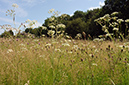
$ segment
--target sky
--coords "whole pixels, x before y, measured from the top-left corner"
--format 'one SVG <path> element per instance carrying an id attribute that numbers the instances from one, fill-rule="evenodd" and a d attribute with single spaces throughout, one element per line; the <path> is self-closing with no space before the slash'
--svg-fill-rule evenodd
<path id="1" fill-rule="evenodd" d="M 9 16 L 6 16 L 6 11 L 12 9 L 13 9 L 12 4 L 16 4 L 20 7 L 16 8 L 15 7 L 16 14 L 15 19 L 16 27 L 17 27 L 22 23 L 23 23 L 28 19 L 33 20 L 37 20 L 38 22 L 35 27 L 41 26 L 44 23 L 45 19 L 49 18 L 53 15 L 48 13 L 48 11 L 51 9 L 55 9 L 55 11 L 59 11 L 62 14 L 66 14 L 73 15 L 75 11 L 79 10 L 80 11 L 86 12 L 88 10 L 93 10 L 95 8 L 99 8 L 104 5 L 104 1 L 106 0 L 0 0 L 0 25 L 8 24 L 12 25 L 13 28 L 13 18 Z M 0 34 L 4 32 L 4 30 L 0 29 Z M 21 30 L 26 30 L 22 28 L 21 28 Z"/>

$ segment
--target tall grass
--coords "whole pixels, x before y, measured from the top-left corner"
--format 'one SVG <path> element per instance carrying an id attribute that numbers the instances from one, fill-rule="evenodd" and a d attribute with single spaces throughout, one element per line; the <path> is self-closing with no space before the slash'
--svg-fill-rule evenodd
<path id="1" fill-rule="evenodd" d="M 10 38 L 6 39 L 2 38 L 0 40 L 0 72 L 0 85 L 53 85 L 105 85 L 128 85 L 129 83 L 129 64 L 128 60 L 129 58 L 128 43 L 126 42 L 118 42 L 114 43 L 109 41 L 97 42 L 90 41 L 76 40 L 71 40 L 59 39 L 61 40 L 53 39 L 44 39 L 46 38 L 40 39 L 14 39 Z"/>

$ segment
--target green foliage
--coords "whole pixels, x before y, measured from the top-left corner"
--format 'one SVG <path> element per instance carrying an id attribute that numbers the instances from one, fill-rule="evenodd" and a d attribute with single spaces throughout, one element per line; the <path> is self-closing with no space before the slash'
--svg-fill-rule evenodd
<path id="1" fill-rule="evenodd" d="M 8 38 L 14 35 L 12 30 L 8 31 L 6 31 L 0 35 L 0 37 L 4 38 L 2 37 L 4 37 Z"/>
<path id="2" fill-rule="evenodd" d="M 45 35 L 47 35 L 47 30 L 43 29 L 41 28 L 43 27 L 39 27 L 37 28 L 33 28 L 35 29 L 29 28 L 28 27 L 25 31 L 26 33 L 30 33 L 35 35 L 36 37 L 40 37 L 44 34 Z"/>
<path id="3" fill-rule="evenodd" d="M 87 31 L 86 27 L 86 23 L 84 21 L 83 22 L 81 18 L 78 18 L 74 20 L 68 22 L 66 30 L 66 32 L 74 38 L 78 33 L 82 33 L 83 31 Z"/>

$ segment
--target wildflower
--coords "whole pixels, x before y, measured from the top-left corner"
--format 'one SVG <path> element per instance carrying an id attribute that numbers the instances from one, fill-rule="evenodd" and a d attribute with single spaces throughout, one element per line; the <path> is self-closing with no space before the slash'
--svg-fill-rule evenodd
<path id="1" fill-rule="evenodd" d="M 46 47 L 50 47 L 51 45 L 52 44 L 48 43 L 44 46 Z"/>
<path id="2" fill-rule="evenodd" d="M 99 66 L 95 63 L 92 63 L 93 66 Z"/>
<path id="3" fill-rule="evenodd" d="M 48 13 L 50 14 L 51 13 L 56 10 L 54 9 L 50 9 Z"/>
<path id="4" fill-rule="evenodd" d="M 27 18 L 26 23 L 31 22 L 31 21 L 32 20 L 28 19 Z"/>
<path id="5" fill-rule="evenodd" d="M 67 35 L 65 37 L 68 39 L 72 38 L 71 37 Z"/>
<path id="6" fill-rule="evenodd" d="M 119 45 L 118 47 L 123 48 L 123 45 Z"/>
<path id="7" fill-rule="evenodd" d="M 129 23 L 129 19 L 126 19 L 125 22 L 128 23 Z"/>
<path id="8" fill-rule="evenodd" d="M 61 50 L 59 49 L 55 49 L 55 51 L 61 52 Z"/>
<path id="9" fill-rule="evenodd" d="M 72 54 L 72 52 L 70 51 L 67 53 Z"/>
<path id="10" fill-rule="evenodd" d="M 96 38 L 92 41 L 99 41 L 99 38 Z"/>
<path id="11" fill-rule="evenodd" d="M 21 50 L 23 51 L 27 51 L 28 49 L 24 47 L 22 47 Z"/>
<path id="12" fill-rule="evenodd" d="M 125 21 L 122 19 L 118 19 L 117 22 L 120 23 Z"/>
<path id="13" fill-rule="evenodd" d="M 21 44 L 23 43 L 19 44 L 20 46 L 24 46 L 25 48 L 25 44 Z"/>
<path id="14" fill-rule="evenodd" d="M 113 20 L 115 20 L 119 17 L 112 17 Z"/>
<path id="15" fill-rule="evenodd" d="M 114 12 L 110 15 L 113 16 L 118 15 L 120 13 L 118 12 Z"/>
<path id="16" fill-rule="evenodd" d="M 8 53 L 10 53 L 14 51 L 12 49 L 8 49 L 7 52 Z"/>
<path id="17" fill-rule="evenodd" d="M 47 27 L 43 26 L 41 26 L 43 30 L 47 30 Z"/>
<path id="18" fill-rule="evenodd" d="M 55 31 L 51 30 L 49 30 L 47 34 L 50 36 L 53 36 L 55 33 Z"/>
<path id="19" fill-rule="evenodd" d="M 114 31 L 118 31 L 120 29 L 118 28 L 113 28 Z"/>
<path id="20" fill-rule="evenodd" d="M 106 37 L 113 35 L 112 33 L 108 33 L 107 32 Z"/>
<path id="21" fill-rule="evenodd" d="M 101 38 L 105 36 L 102 35 L 97 36 Z"/>
<path id="22" fill-rule="evenodd" d="M 13 4 L 12 7 L 14 7 L 18 8 L 19 6 L 17 4 Z"/>
<path id="23" fill-rule="evenodd" d="M 44 33 L 42 36 L 43 37 L 45 37 Z"/>
<path id="24" fill-rule="evenodd" d="M 78 49 L 78 45 L 74 45 L 73 48 L 73 49 L 77 50 Z"/>
<path id="25" fill-rule="evenodd" d="M 83 38 L 82 37 L 82 36 L 79 32 L 75 37 L 77 39 Z"/>
<path id="26" fill-rule="evenodd" d="M 65 28 L 67 27 L 63 24 L 59 24 L 55 27 L 60 28 Z"/>
<path id="27" fill-rule="evenodd" d="M 71 46 L 67 43 L 63 43 L 62 46 Z"/>
<path id="28" fill-rule="evenodd" d="M 50 18 L 49 19 L 50 23 L 51 22 L 55 20 L 55 19 L 56 18 L 52 17 Z"/>
<path id="29" fill-rule="evenodd" d="M 26 84 L 25 82 L 25 85 L 29 85 L 29 79 Z"/>
<path id="30" fill-rule="evenodd" d="M 105 19 L 103 20 L 105 20 L 108 21 L 106 20 L 110 21 L 110 15 L 109 14 L 105 14 L 103 18 Z"/>
<path id="31" fill-rule="evenodd" d="M 92 54 L 89 54 L 90 57 L 92 57 Z"/>
<path id="32" fill-rule="evenodd" d="M 54 29 L 55 29 L 55 26 L 51 25 L 50 24 L 49 28 Z"/>
<path id="33" fill-rule="evenodd" d="M 83 62 L 83 58 L 81 58 L 82 63 Z"/>

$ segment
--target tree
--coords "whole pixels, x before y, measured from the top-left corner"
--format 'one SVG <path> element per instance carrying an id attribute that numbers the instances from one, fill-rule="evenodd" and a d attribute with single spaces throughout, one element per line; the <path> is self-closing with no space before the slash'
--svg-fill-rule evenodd
<path id="1" fill-rule="evenodd" d="M 129 9 L 128 11 L 129 5 L 129 0 L 105 0 L 105 5 L 103 7 L 103 12 L 106 13 L 111 14 L 111 13 L 116 11 L 120 13 L 120 15 L 119 13 L 120 17 L 124 19 L 129 18 L 128 14 L 126 13 L 129 13 Z"/>
<path id="2" fill-rule="evenodd" d="M 85 14 L 87 14 L 82 11 L 77 11 L 79 10 L 75 11 L 73 17 L 72 15 L 72 19 L 74 19 L 81 18 L 84 22 L 85 18 Z"/>
<path id="3" fill-rule="evenodd" d="M 71 21 L 69 21 L 66 27 L 67 27 L 66 30 L 67 33 L 74 38 L 76 35 L 76 34 L 81 33 L 84 31 L 85 33 L 87 31 L 86 27 L 86 23 L 84 21 L 83 22 L 81 18 L 76 18 L 78 19 L 75 19 Z"/>

